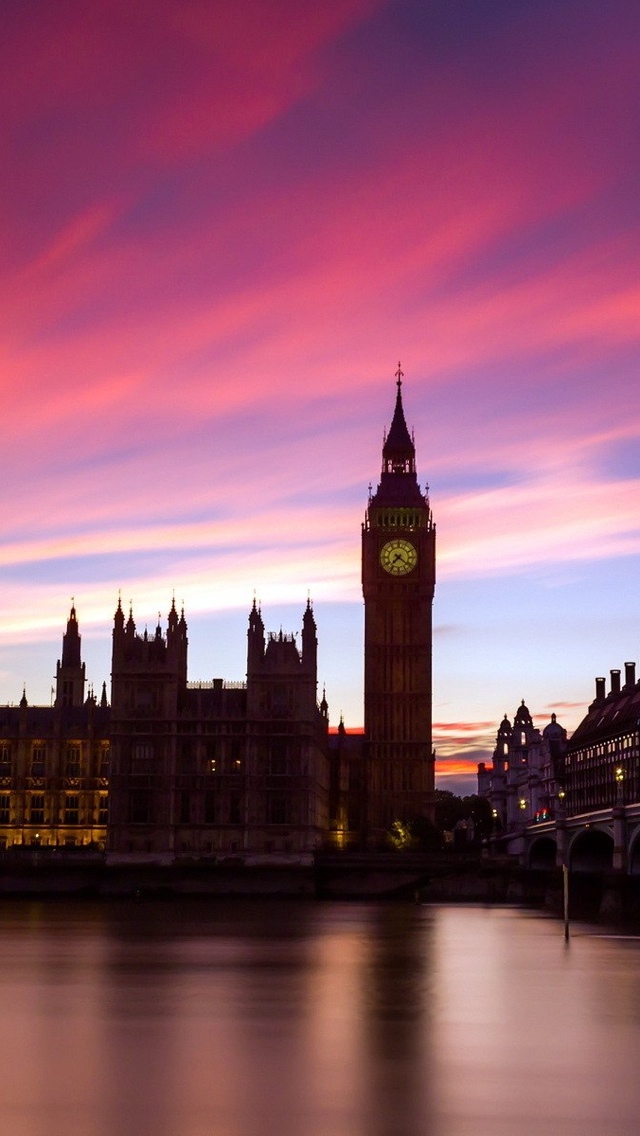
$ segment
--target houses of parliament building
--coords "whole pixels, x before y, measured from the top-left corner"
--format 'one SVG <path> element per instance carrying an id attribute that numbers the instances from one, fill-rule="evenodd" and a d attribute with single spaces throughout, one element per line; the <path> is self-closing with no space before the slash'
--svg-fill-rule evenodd
<path id="1" fill-rule="evenodd" d="M 364 602 L 364 735 L 330 732 L 327 698 L 317 699 L 317 626 L 310 602 L 303 611 L 301 635 L 268 633 L 255 601 L 248 616 L 246 683 L 188 681 L 188 643 L 186 617 L 172 602 L 165 626 L 139 634 L 132 609 L 125 613 L 119 601 L 113 623 L 111 693 L 88 694 L 77 613 L 73 605 L 64 631 L 52 706 L 30 706 L 25 693 L 18 705 L 0 707 L 0 847 L 91 848 L 105 850 L 110 857 L 201 857 L 230 854 L 303 854 L 323 845 L 369 847 L 381 846 L 393 821 L 433 816 L 434 764 L 431 740 L 431 614 L 435 583 L 435 530 L 428 499 L 418 486 L 413 439 L 407 428 L 402 403 L 402 372 L 398 367 L 395 409 L 382 449 L 382 469 L 376 493 L 370 493 L 362 529 L 362 579 Z"/>

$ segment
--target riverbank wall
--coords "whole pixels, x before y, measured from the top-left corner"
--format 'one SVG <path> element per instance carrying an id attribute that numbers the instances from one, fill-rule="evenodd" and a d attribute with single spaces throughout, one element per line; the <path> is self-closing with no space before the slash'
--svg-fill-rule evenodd
<path id="1" fill-rule="evenodd" d="M 416 899 L 422 902 L 458 901 L 519 902 L 530 897 L 542 901 L 545 882 L 523 873 L 509 861 L 489 861 L 479 856 L 406 853 L 336 853 L 296 856 L 236 856 L 204 859 L 109 856 L 98 853 L 24 851 L 0 856 L 0 895 L 21 895 L 166 896 L 275 896 L 338 899 Z"/>
<path id="2" fill-rule="evenodd" d="M 3 896 L 90 896 L 99 898 L 272 897 L 337 900 L 356 899 L 409 900 L 422 903 L 471 902 L 539 907 L 559 916 L 563 908 L 563 879 L 560 871 L 525 871 L 514 859 L 437 853 L 320 853 L 298 857 L 242 856 L 214 859 L 117 857 L 110 859 L 102 853 L 26 852 L 0 855 L 0 901 Z M 599 919 L 605 922 L 631 921 L 640 924 L 640 878 L 612 873 L 571 875 L 570 879 L 570 913 L 572 918 Z"/>

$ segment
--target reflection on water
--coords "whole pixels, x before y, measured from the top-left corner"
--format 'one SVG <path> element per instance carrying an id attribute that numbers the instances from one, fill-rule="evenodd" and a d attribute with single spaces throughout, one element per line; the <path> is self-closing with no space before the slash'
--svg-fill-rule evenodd
<path id="1" fill-rule="evenodd" d="M 635 1071 L 640 1044 L 640 941 L 602 936 L 586 928 L 565 945 L 560 924 L 538 915 L 503 909 L 266 902 L 99 904 L 24 902 L 0 906 L 0 1001 L 4 1031 L 0 1089 L 1 1130 L 15 1136 L 289 1136 L 547 1136 L 636 1136 L 640 1111 L 640 1079 Z"/>

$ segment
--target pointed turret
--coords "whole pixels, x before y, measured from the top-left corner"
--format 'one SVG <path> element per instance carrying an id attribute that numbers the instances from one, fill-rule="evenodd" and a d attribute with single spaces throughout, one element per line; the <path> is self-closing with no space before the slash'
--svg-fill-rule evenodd
<path id="1" fill-rule="evenodd" d="M 255 596 L 249 617 L 248 639 L 247 670 L 248 674 L 261 664 L 264 658 L 265 648 L 265 630 L 260 608 L 257 606 Z"/>
<path id="2" fill-rule="evenodd" d="M 303 616 L 302 639 L 302 663 L 305 668 L 315 674 L 317 662 L 317 628 L 310 599 L 308 599 L 306 608 Z"/>
<path id="3" fill-rule="evenodd" d="M 176 637 L 178 656 L 179 661 L 178 666 L 179 682 L 185 688 L 187 683 L 188 661 L 188 646 L 187 625 L 183 603 L 181 607 L 180 617 L 176 627 Z"/>
<path id="4" fill-rule="evenodd" d="M 391 426 L 383 446 L 383 459 L 382 472 L 398 474 L 415 473 L 415 446 L 407 428 L 402 401 L 402 383 L 403 373 L 399 363 L 396 374 L 397 386 L 396 402 Z"/>
<path id="5" fill-rule="evenodd" d="M 58 660 L 56 671 L 56 691 L 55 706 L 73 707 L 82 706 L 84 702 L 85 674 L 85 666 L 81 660 L 81 638 L 79 632 L 75 606 L 72 600 L 71 611 L 63 638 L 61 660 Z"/>
<path id="6" fill-rule="evenodd" d="M 399 365 L 396 374 L 396 383 L 397 389 L 395 406 L 390 429 L 385 438 L 382 451 L 382 469 L 380 483 L 376 492 L 369 500 L 369 516 L 375 510 L 393 507 L 420 509 L 426 516 L 430 515 L 429 503 L 426 497 L 422 495 L 418 484 L 416 471 L 415 446 L 406 424 L 402 400 L 402 383 L 403 373 Z"/>
<path id="7" fill-rule="evenodd" d="M 81 641 L 78 626 L 75 605 L 72 603 L 69 619 L 68 619 L 66 632 L 63 636 L 62 656 L 61 665 L 64 667 L 79 667 L 81 664 Z"/>
<path id="8" fill-rule="evenodd" d="M 112 652 L 117 653 L 124 648 L 125 638 L 125 619 L 121 601 L 121 596 L 119 592 L 117 607 L 114 616 L 114 623 L 112 635 Z"/>
<path id="9" fill-rule="evenodd" d="M 323 684 L 322 698 L 319 707 L 325 726 L 328 727 L 329 721 L 329 708 L 328 703 L 326 697 L 326 688 Z"/>

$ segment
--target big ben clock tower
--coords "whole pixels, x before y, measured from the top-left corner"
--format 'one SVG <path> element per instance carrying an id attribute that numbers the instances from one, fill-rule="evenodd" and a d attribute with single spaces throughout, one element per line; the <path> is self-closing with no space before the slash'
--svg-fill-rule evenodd
<path id="1" fill-rule="evenodd" d="M 421 816 L 433 819 L 434 765 L 432 753 L 432 604 L 435 586 L 435 531 L 428 496 L 422 494 L 417 480 L 414 443 L 407 429 L 402 402 L 402 370 L 397 366 L 397 394 L 392 423 L 383 445 L 381 479 L 375 494 L 370 496 L 362 531 L 362 577 L 365 612 L 365 687 L 364 721 L 365 735 L 366 825 L 368 841 L 377 843 L 394 820 L 412 821 Z"/>

